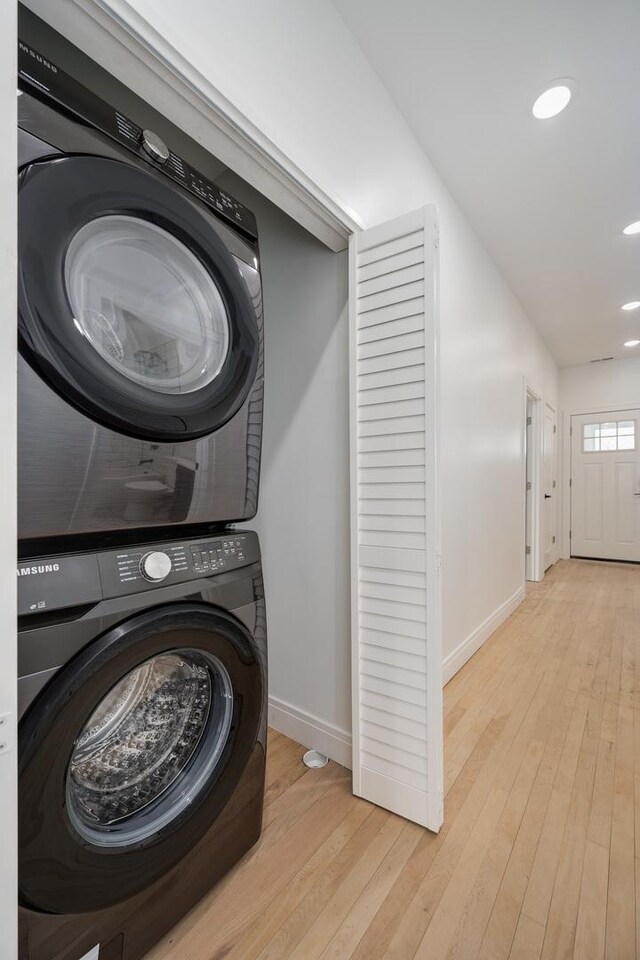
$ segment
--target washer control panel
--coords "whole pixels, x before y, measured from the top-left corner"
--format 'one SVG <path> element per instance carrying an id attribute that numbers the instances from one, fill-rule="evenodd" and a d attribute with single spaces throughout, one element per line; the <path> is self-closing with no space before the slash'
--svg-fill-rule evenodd
<path id="1" fill-rule="evenodd" d="M 245 540 L 241 535 L 236 537 L 229 537 L 223 540 L 191 545 L 190 550 L 193 567 L 195 572 L 207 574 L 213 572 L 223 571 L 246 561 L 247 550 Z"/>
<path id="2" fill-rule="evenodd" d="M 39 613 L 160 588 L 172 584 L 178 584 L 226 574 L 261 560 L 257 534 L 249 531 L 233 531 L 215 537 L 129 547 L 94 554 L 88 553 L 23 561 L 17 566 L 19 614 Z"/>
<path id="3" fill-rule="evenodd" d="M 213 538 L 129 548 L 98 554 L 98 562 L 105 596 L 117 596 L 136 592 L 151 586 L 183 582 L 192 579 L 219 574 L 244 566 L 259 559 L 259 549 L 256 535 L 242 530 Z"/>

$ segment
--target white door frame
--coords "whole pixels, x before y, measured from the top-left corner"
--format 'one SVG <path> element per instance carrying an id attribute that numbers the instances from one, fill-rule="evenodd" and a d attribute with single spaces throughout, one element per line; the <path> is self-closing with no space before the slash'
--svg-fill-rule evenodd
<path id="1" fill-rule="evenodd" d="M 0 335 L 1 376 L 0 383 L 0 422 L 5 452 L 0 465 L 0 493 L 3 505 L 0 520 L 0 619 L 2 639 L 0 650 L 0 807 L 2 813 L 2 830 L 0 834 L 0 928 L 2 935 L 1 955 L 7 958 L 16 957 L 18 946 L 17 913 L 17 753 L 16 747 L 17 685 L 16 548 L 16 378 L 17 332 L 14 320 L 17 312 L 17 238 L 17 196 L 16 189 L 17 117 L 16 79 L 17 75 L 16 4 L 8 1 L 2 8 L 2 55 L 0 59 L 0 113 L 3 118 L 4 148 L 0 164 L 0 303 L 5 319 Z"/>
<path id="2" fill-rule="evenodd" d="M 562 513 L 560 555 L 563 559 L 569 559 L 571 555 L 570 533 L 571 525 L 571 482 L 572 478 L 571 433 L 572 417 L 602 413 L 611 413 L 621 410 L 640 408 L 640 396 L 635 399 L 624 403 L 620 402 L 613 404 L 592 404 L 588 406 L 562 411 L 562 435 L 561 439 L 562 455 L 561 473 L 562 477 Z"/>
<path id="3" fill-rule="evenodd" d="M 544 578 L 542 540 L 542 499 L 541 481 L 543 422 L 542 414 L 544 401 L 541 393 L 536 390 L 527 379 L 523 378 L 522 451 L 522 490 L 526 491 L 527 473 L 527 457 L 529 453 L 531 466 L 530 470 L 532 487 L 530 500 L 531 508 L 530 515 L 527 519 L 526 498 L 524 502 L 523 545 L 522 549 L 523 565 L 523 580 L 540 581 Z M 531 442 L 527 454 L 527 420 L 529 399 L 532 403 L 532 420 L 529 437 Z M 526 546 L 530 546 L 530 554 L 526 555 Z"/>
<path id="4" fill-rule="evenodd" d="M 553 463 L 552 500 L 553 532 L 554 541 L 551 562 L 547 569 L 544 565 L 544 547 L 543 543 L 544 511 L 541 507 L 541 523 L 540 527 L 542 576 L 543 578 L 547 570 L 559 560 L 559 518 L 560 486 L 558 482 L 559 466 L 558 412 L 556 407 L 545 400 L 544 407 L 549 409 L 555 418 L 554 429 L 554 442 Z M 541 506 L 545 495 L 542 470 L 541 468 Z M 544 454 L 544 420 L 542 426 L 543 435 L 541 449 Z"/>

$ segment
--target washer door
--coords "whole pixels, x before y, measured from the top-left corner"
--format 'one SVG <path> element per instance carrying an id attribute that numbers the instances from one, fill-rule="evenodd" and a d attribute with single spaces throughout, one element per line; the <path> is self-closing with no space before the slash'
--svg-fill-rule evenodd
<path id="1" fill-rule="evenodd" d="M 34 162 L 21 172 L 19 186 L 19 324 L 22 351 L 33 366 L 67 400 L 99 422 L 115 430 L 147 440 L 178 441 L 210 434 L 230 419 L 244 403 L 255 378 L 260 344 L 255 309 L 238 265 L 202 211 L 160 175 L 105 158 L 77 156 Z"/>
<path id="2" fill-rule="evenodd" d="M 20 726 L 20 830 L 19 853 L 20 894 L 23 905 L 50 913 L 79 913 L 103 908 L 128 897 L 152 883 L 192 849 L 224 807 L 247 765 L 258 735 L 263 704 L 264 675 L 250 634 L 234 617 L 204 604 L 180 604 L 148 610 L 104 634 L 60 670 L 28 711 Z"/>

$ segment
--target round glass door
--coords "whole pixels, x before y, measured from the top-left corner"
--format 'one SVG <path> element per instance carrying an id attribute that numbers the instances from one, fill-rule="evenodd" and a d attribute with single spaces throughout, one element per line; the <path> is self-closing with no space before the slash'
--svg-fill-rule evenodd
<path id="1" fill-rule="evenodd" d="M 150 222 L 136 217 L 112 215 L 98 218 L 79 228 L 68 246 L 64 269 L 66 289 L 76 327 L 104 360 L 133 382 L 148 389 L 168 394 L 176 394 L 199 390 L 211 383 L 219 373 L 227 356 L 229 344 L 229 319 L 221 294 L 211 275 L 193 253 L 172 234 Z"/>
<path id="2" fill-rule="evenodd" d="M 19 819 L 20 903 L 45 913 L 74 914 L 98 910 L 120 902 L 155 883 L 198 846 L 224 812 L 242 821 L 248 804 L 262 806 L 266 677 L 259 646 L 246 626 L 229 613 L 204 602 L 178 602 L 139 611 L 92 639 L 55 674 L 21 718 L 19 732 Z M 88 620 L 89 634 L 96 623 Z"/>
<path id="3" fill-rule="evenodd" d="M 183 812 L 216 767 L 228 738 L 233 710 L 233 696 L 230 675 L 218 659 L 195 652 L 182 650 L 153 657 L 126 675 L 97 706 L 74 743 L 67 776 L 67 807 L 72 824 L 81 836 L 99 846 L 125 845 L 139 842 L 156 833 Z"/>
<path id="4" fill-rule="evenodd" d="M 253 250 L 239 237 L 227 238 L 211 211 L 159 173 L 102 157 L 72 156 L 30 164 L 19 172 L 18 288 L 19 340 L 21 353 L 43 380 L 77 410 L 111 430 L 147 441 L 178 442 L 210 435 L 227 423 L 243 406 L 255 383 L 261 351 L 259 275 L 250 283 L 244 270 L 254 270 L 235 255 Z"/>

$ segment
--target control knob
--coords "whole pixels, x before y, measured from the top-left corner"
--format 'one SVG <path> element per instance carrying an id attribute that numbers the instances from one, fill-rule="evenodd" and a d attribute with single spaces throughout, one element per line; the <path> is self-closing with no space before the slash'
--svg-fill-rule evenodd
<path id="1" fill-rule="evenodd" d="M 172 569 L 172 563 L 171 559 L 165 552 L 159 551 L 151 551 L 143 556 L 140 562 L 140 572 L 145 579 L 151 582 L 158 582 L 166 578 Z"/>
<path id="2" fill-rule="evenodd" d="M 141 144 L 143 148 L 151 158 L 160 164 L 164 164 L 169 158 L 170 153 L 168 147 L 158 135 L 149 129 L 145 129 L 142 133 L 141 138 Z"/>

